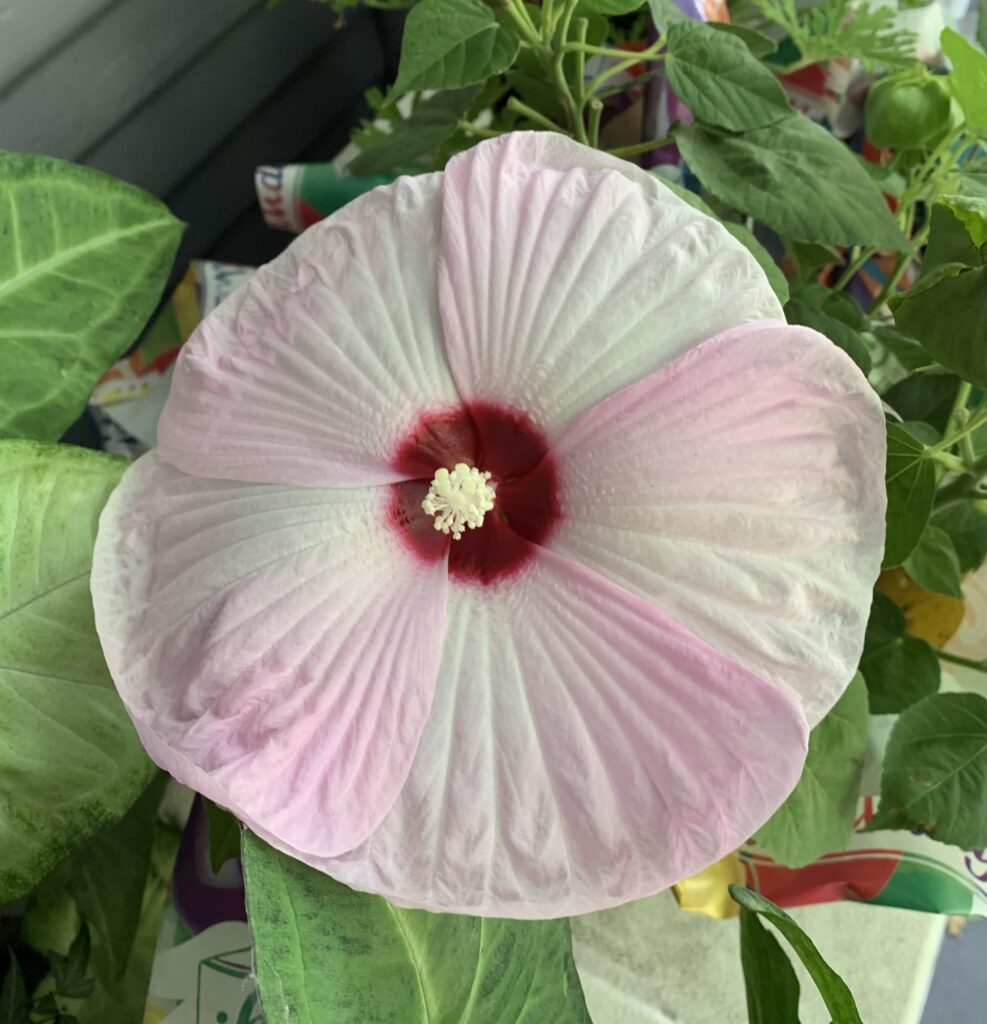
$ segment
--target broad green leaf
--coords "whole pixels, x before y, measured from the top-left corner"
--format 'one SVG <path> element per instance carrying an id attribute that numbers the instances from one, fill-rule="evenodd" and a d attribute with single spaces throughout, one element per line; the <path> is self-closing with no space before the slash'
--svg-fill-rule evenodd
<path id="1" fill-rule="evenodd" d="M 980 248 L 983 243 L 974 240 L 987 230 L 985 223 L 987 200 L 959 195 L 943 195 L 932 205 L 930 217 L 930 240 L 922 260 L 923 277 L 938 266 L 956 262 L 973 268 L 982 264 Z"/>
<path id="2" fill-rule="evenodd" d="M 984 502 L 977 502 L 969 500 L 961 500 L 953 502 L 934 511 L 930 520 L 932 524 L 942 529 L 950 536 L 958 557 L 960 572 L 964 573 L 978 569 L 987 557 L 987 509 Z"/>
<path id="3" fill-rule="evenodd" d="M 425 89 L 450 90 L 481 83 L 491 75 L 505 71 L 512 65 L 519 49 L 518 39 L 499 25 L 492 10 L 480 0 L 421 0 L 410 11 L 405 22 L 398 76 L 394 88 L 396 93 Z"/>
<path id="4" fill-rule="evenodd" d="M 848 354 L 853 361 L 866 373 L 871 369 L 871 358 L 865 342 L 856 328 L 847 324 L 845 320 L 834 314 L 834 310 L 824 304 L 820 307 L 807 300 L 806 292 L 819 286 L 809 285 L 807 289 L 802 289 L 793 295 L 786 304 L 784 310 L 789 323 L 802 325 L 813 328 L 826 336 L 836 345 Z M 835 312 L 843 312 L 837 308 Z"/>
<path id="5" fill-rule="evenodd" d="M 987 708 L 987 700 L 978 694 L 950 693 L 931 696 L 903 712 L 892 730 L 883 762 L 880 803 L 877 814 L 867 827 L 868 831 L 892 828 L 919 830 L 939 841 L 969 849 L 987 846 Z"/>
<path id="6" fill-rule="evenodd" d="M 937 361 L 967 381 L 982 387 L 987 386 L 987 266 L 971 268 L 957 261 L 937 266 L 930 273 L 924 274 L 912 288 L 893 297 L 889 302 L 897 326 L 907 334 L 917 339 Z"/>
<path id="7" fill-rule="evenodd" d="M 139 189 L 92 170 L 47 157 L 0 152 L 0 437 L 27 437 L 54 442 L 81 413 L 96 383 L 106 370 L 133 343 L 158 302 L 183 228 L 162 203 Z"/>
<path id="8" fill-rule="evenodd" d="M 950 536 L 942 529 L 930 523 L 923 532 L 917 544 L 903 564 L 908 574 L 914 581 L 927 590 L 949 595 L 962 600 L 962 592 L 960 586 L 960 568 L 958 556 Z"/>
<path id="9" fill-rule="evenodd" d="M 322 1024 L 334 1020 L 376 1024 L 547 1024 L 590 1024 L 572 955 L 568 920 L 528 921 L 485 919 L 401 909 L 379 897 L 357 892 L 269 847 L 249 832 L 243 834 L 243 861 L 250 923 L 255 943 L 255 962 L 262 1004 L 269 1024 Z"/>
<path id="10" fill-rule="evenodd" d="M 723 201 L 793 240 L 841 245 L 861 244 L 901 250 L 908 245 L 878 188 L 858 164 L 849 150 L 825 129 L 801 115 L 792 115 L 770 126 L 734 135 L 704 124 L 679 125 L 672 131 L 688 165 L 706 188 Z"/>
<path id="11" fill-rule="evenodd" d="M 610 17 L 618 16 L 632 12 L 644 6 L 647 0 L 580 0 L 580 8 L 595 12 Z"/>
<path id="12" fill-rule="evenodd" d="M 122 817 L 149 782 L 154 772 L 110 679 L 95 631 L 88 583 L 98 514 L 125 467 L 124 461 L 88 450 L 23 441 L 0 441 L 0 551 L 11 553 L 0 565 L 0 850 L 0 902 L 22 895 L 75 848 L 101 828 Z"/>
<path id="13" fill-rule="evenodd" d="M 885 595 L 875 590 L 868 620 L 860 669 L 866 683 L 869 707 L 871 714 L 896 713 L 938 690 L 940 682 L 940 665 L 934 649 L 925 641 L 906 634 L 906 619 L 901 609 Z"/>
<path id="14" fill-rule="evenodd" d="M 959 377 L 950 373 L 923 373 L 910 376 L 900 381 L 884 393 L 883 399 L 906 421 L 921 421 L 929 423 L 941 433 L 945 430 L 960 384 Z"/>
<path id="15" fill-rule="evenodd" d="M 797 954 L 813 980 L 835 1024 L 862 1024 L 854 999 L 845 983 L 825 961 L 812 941 L 801 928 L 786 912 L 764 897 L 752 890 L 731 884 L 728 889 L 732 897 L 741 907 L 765 917 L 780 931 Z"/>
<path id="16" fill-rule="evenodd" d="M 868 691 L 859 671 L 841 698 L 810 734 L 807 758 L 800 778 L 793 792 L 757 834 L 756 841 L 773 859 L 788 866 L 799 867 L 812 862 L 822 855 L 844 847 L 852 832 L 860 786 L 868 724 Z"/>
<path id="17" fill-rule="evenodd" d="M 23 977 L 17 960 L 11 951 L 9 965 L 0 994 L 0 1024 L 27 1024 L 30 1004 Z"/>
<path id="18" fill-rule="evenodd" d="M 815 279 L 822 268 L 828 265 L 840 263 L 842 259 L 841 252 L 837 248 L 813 243 L 805 243 L 790 239 L 785 239 L 785 245 L 786 251 L 791 259 L 795 272 L 795 286 L 800 287 Z"/>
<path id="19" fill-rule="evenodd" d="M 886 475 L 887 500 L 886 537 L 883 568 L 894 567 L 903 563 L 917 543 L 929 518 L 935 494 L 936 482 L 934 466 L 926 454 L 925 447 L 904 425 L 889 423 L 888 428 Z"/>
<path id="20" fill-rule="evenodd" d="M 793 113 L 788 99 L 776 76 L 757 60 L 739 38 L 713 29 L 702 22 L 677 23 L 669 31 L 665 68 L 670 84 L 698 120 L 734 131 L 742 131 L 771 125 Z"/>
<path id="21" fill-rule="evenodd" d="M 358 175 L 373 175 L 385 170 L 408 165 L 446 140 L 457 130 L 458 122 L 479 93 L 479 86 L 473 86 L 468 88 L 438 93 L 420 102 L 408 118 L 397 123 L 391 131 L 355 157 L 348 166 L 348 172 Z"/>
<path id="22" fill-rule="evenodd" d="M 675 2 L 675 0 L 648 0 L 652 21 L 656 29 L 663 35 L 667 34 L 671 26 L 691 20 L 687 16 Z"/>
<path id="23" fill-rule="evenodd" d="M 947 78 L 951 91 L 962 109 L 970 126 L 982 133 L 987 132 L 987 55 L 977 46 L 949 27 L 942 31 L 940 38 L 943 51 L 953 66 Z"/>
<path id="24" fill-rule="evenodd" d="M 760 921 L 757 914 L 742 906 L 740 910 L 740 946 L 749 1024 L 799 1024 L 799 1009 L 800 986 L 790 960 L 775 937 Z"/>
<path id="25" fill-rule="evenodd" d="M 736 37 L 743 41 L 753 55 L 758 58 L 763 58 L 775 52 L 778 48 L 777 41 L 766 35 L 745 25 L 726 22 L 711 21 L 706 23 L 710 28 Z"/>
<path id="26" fill-rule="evenodd" d="M 724 221 L 723 226 L 734 238 L 746 247 L 764 272 L 780 303 L 784 305 L 789 299 L 789 289 L 787 280 L 781 269 L 767 250 L 758 240 L 752 231 L 745 226 L 736 222 Z"/>
<path id="27" fill-rule="evenodd" d="M 207 798 L 202 798 L 208 825 L 210 862 L 213 871 L 218 872 L 227 861 L 239 857 L 241 844 L 241 828 L 235 817 L 229 812 L 219 807 Z"/>

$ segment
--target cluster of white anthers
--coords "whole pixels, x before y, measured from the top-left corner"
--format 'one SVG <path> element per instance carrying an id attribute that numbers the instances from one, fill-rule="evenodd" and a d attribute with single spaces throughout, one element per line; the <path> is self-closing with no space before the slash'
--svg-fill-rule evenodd
<path id="1" fill-rule="evenodd" d="M 434 528 L 446 534 L 451 534 L 455 540 L 459 540 L 466 528 L 478 528 L 483 524 L 485 513 L 494 508 L 495 487 L 489 483 L 492 473 L 479 470 L 460 462 L 451 470 L 441 468 L 436 472 L 426 497 L 422 502 L 422 508 L 428 514 L 434 516 Z"/>

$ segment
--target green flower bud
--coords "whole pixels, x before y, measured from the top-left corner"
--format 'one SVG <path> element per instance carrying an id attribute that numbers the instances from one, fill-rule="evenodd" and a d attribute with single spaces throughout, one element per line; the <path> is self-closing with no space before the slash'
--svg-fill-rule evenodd
<path id="1" fill-rule="evenodd" d="M 865 106 L 866 129 L 868 138 L 879 148 L 892 147 L 901 149 L 920 148 L 942 134 L 949 122 L 950 110 L 950 96 L 942 78 L 931 74 L 921 65 L 883 78 L 871 88 Z"/>

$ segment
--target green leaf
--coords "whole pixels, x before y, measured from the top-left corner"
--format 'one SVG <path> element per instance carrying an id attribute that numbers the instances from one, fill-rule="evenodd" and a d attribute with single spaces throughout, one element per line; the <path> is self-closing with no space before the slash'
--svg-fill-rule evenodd
<path id="1" fill-rule="evenodd" d="M 889 303 L 897 326 L 906 333 L 916 338 L 937 361 L 967 381 L 987 388 L 987 265 L 972 269 L 961 263 L 955 262 L 937 266 L 929 273 L 923 274 L 911 289 L 892 297 Z"/>
<path id="2" fill-rule="evenodd" d="M 348 172 L 357 175 L 372 175 L 391 168 L 407 166 L 449 138 L 457 129 L 459 121 L 479 93 L 479 85 L 468 88 L 438 93 L 420 102 L 408 118 L 397 123 L 388 134 L 380 136 L 377 141 L 354 158 L 347 168 Z"/>
<path id="3" fill-rule="evenodd" d="M 983 262 L 980 249 L 983 242 L 975 242 L 987 229 L 987 199 L 950 194 L 940 196 L 932 206 L 930 218 L 930 240 L 922 260 L 923 277 L 935 268 L 950 263 L 957 263 L 970 267 L 980 266 Z"/>
<path id="4" fill-rule="evenodd" d="M 491 1022 L 590 1024 L 572 955 L 568 920 L 528 921 L 485 919 L 397 908 L 378 896 L 353 891 L 329 877 L 275 851 L 249 832 L 243 833 L 243 861 L 250 923 L 255 943 L 255 961 L 262 1004 L 269 1024 L 325 1024 L 326 1020 L 358 1021 L 362 1024 L 487 1024 Z"/>
<path id="5" fill-rule="evenodd" d="M 979 251 L 987 241 L 987 197 L 958 194 L 941 194 L 937 200 L 932 213 L 940 206 L 947 208 L 961 224 L 967 234 L 972 252 L 968 253 L 967 258 L 957 257 L 971 266 L 976 266 L 983 261 Z"/>
<path id="6" fill-rule="evenodd" d="M 978 569 L 987 557 L 987 513 L 982 504 L 967 500 L 960 500 L 941 507 L 933 512 L 930 522 L 945 531 L 951 539 L 958 557 L 960 572 L 964 573 Z"/>
<path id="7" fill-rule="evenodd" d="M 807 758 L 800 778 L 793 792 L 757 834 L 756 841 L 775 861 L 791 867 L 801 867 L 832 851 L 844 848 L 852 832 L 862 772 L 868 725 L 868 693 L 862 675 L 858 672 L 841 698 L 810 734 Z"/>
<path id="8" fill-rule="evenodd" d="M 674 0 L 648 0 L 652 21 L 659 33 L 665 36 L 673 25 L 691 20 L 678 6 Z"/>
<path id="9" fill-rule="evenodd" d="M 202 798 L 208 824 L 210 862 L 213 871 L 218 872 L 227 861 L 240 857 L 241 837 L 241 827 L 236 818 L 229 812 L 219 807 L 207 798 Z"/>
<path id="10" fill-rule="evenodd" d="M 123 816 L 149 782 L 154 772 L 110 679 L 94 627 L 88 580 L 98 514 L 125 467 L 124 461 L 87 450 L 22 441 L 0 441 L 0 550 L 11 554 L 0 566 L 0 850 L 0 902 L 23 895 L 69 853 L 98 830 Z"/>
<path id="11" fill-rule="evenodd" d="M 84 922 L 65 956 L 60 955 L 52 951 L 48 955 L 50 969 L 55 988 L 56 995 L 66 998 L 84 998 L 92 993 L 94 982 L 88 975 L 89 962 L 91 950 L 91 942 L 88 928 Z"/>
<path id="12" fill-rule="evenodd" d="M 860 167 L 848 149 L 823 128 L 801 115 L 792 115 L 771 126 L 734 135 L 701 123 L 677 126 L 672 132 L 690 168 L 709 191 L 731 206 L 771 227 L 784 237 L 799 241 L 846 245 L 861 244 L 901 250 L 908 245 L 877 186 Z"/>
<path id="13" fill-rule="evenodd" d="M 669 31 L 665 69 L 671 85 L 698 120 L 734 131 L 762 128 L 791 115 L 792 110 L 785 92 L 775 75 L 756 59 L 740 39 L 711 28 L 704 23 L 692 21 L 676 24 Z"/>
<path id="14" fill-rule="evenodd" d="M 924 640 L 905 634 L 906 620 L 902 611 L 887 595 L 874 591 L 859 670 L 866 682 L 870 713 L 875 714 L 896 713 L 938 690 L 940 682 L 940 665 L 934 649 Z"/>
<path id="15" fill-rule="evenodd" d="M 749 1024 L 799 1024 L 798 1012 L 800 991 L 799 982 L 789 959 L 776 938 L 760 921 L 756 912 L 740 907 L 740 945 L 742 966 L 744 975 Z"/>
<path id="16" fill-rule="evenodd" d="M 11 951 L 9 968 L 4 979 L 4 983 L 0 992 L 0 1024 L 27 1024 L 30 1005 L 22 973 L 16 958 Z"/>
<path id="17" fill-rule="evenodd" d="M 987 700 L 978 694 L 950 693 L 931 696 L 903 712 L 892 730 L 883 762 L 880 806 L 867 831 L 902 828 L 922 831 L 934 839 L 968 849 L 981 849 L 987 845 L 987 750 Z"/>
<path id="18" fill-rule="evenodd" d="M 943 51 L 953 66 L 947 78 L 951 91 L 962 109 L 970 126 L 982 133 L 987 132 L 987 55 L 977 46 L 949 27 L 943 29 L 940 40 Z"/>
<path id="19" fill-rule="evenodd" d="M 960 568 L 958 556 L 951 539 L 945 531 L 929 523 L 923 532 L 916 546 L 903 564 L 909 576 L 918 584 L 928 590 L 962 599 L 962 592 L 960 586 Z"/>
<path id="20" fill-rule="evenodd" d="M 55 441 L 81 413 L 96 383 L 106 370 L 130 346 L 153 311 L 167 278 L 183 227 L 160 202 L 141 190 L 95 171 L 47 157 L 0 152 L 0 297 L 0 437 L 25 437 Z"/>
<path id="21" fill-rule="evenodd" d="M 512 65 L 519 50 L 518 39 L 498 24 L 492 10 L 480 0 L 421 0 L 410 11 L 405 22 L 399 69 L 394 89 L 398 94 L 421 89 L 450 90 L 481 83 L 491 75 L 505 71 Z"/>
<path id="22" fill-rule="evenodd" d="M 762 58 L 774 53 L 778 48 L 777 41 L 766 35 L 745 25 L 726 22 L 711 21 L 706 23 L 712 29 L 738 38 L 743 41 L 754 57 Z"/>
<path id="23" fill-rule="evenodd" d="M 795 270 L 795 287 L 800 287 L 815 279 L 818 275 L 818 271 L 827 265 L 840 263 L 842 259 L 840 251 L 836 247 L 819 245 L 814 243 L 804 243 L 789 239 L 785 239 L 785 246 Z"/>
<path id="24" fill-rule="evenodd" d="M 927 457 L 925 447 L 904 425 L 889 423 L 888 428 L 886 474 L 887 503 L 886 526 L 887 527 L 883 567 L 888 568 L 901 565 L 918 542 L 931 513 L 936 487 L 935 471 L 931 459 Z"/>
<path id="25" fill-rule="evenodd" d="M 956 375 L 948 373 L 923 373 L 910 376 L 900 381 L 884 393 L 883 399 L 906 421 L 921 421 L 929 423 L 940 433 L 944 432 L 960 385 L 960 380 Z"/>
<path id="26" fill-rule="evenodd" d="M 853 361 L 866 373 L 871 369 L 871 358 L 866 345 L 858 330 L 846 323 L 845 316 L 833 314 L 843 314 L 845 310 L 837 303 L 820 307 L 807 300 L 819 286 L 809 285 L 793 295 L 784 307 L 786 318 L 790 324 L 798 324 L 813 328 L 826 336 L 836 345 L 848 354 Z"/>
<path id="27" fill-rule="evenodd" d="M 771 255 L 758 240 L 754 234 L 745 226 L 736 222 L 724 221 L 723 226 L 734 238 L 746 247 L 764 272 L 780 303 L 784 305 L 789 299 L 789 286 L 784 274 Z"/>
<path id="28" fill-rule="evenodd" d="M 812 941 L 800 927 L 786 912 L 764 897 L 752 890 L 731 884 L 729 890 L 731 896 L 741 907 L 765 917 L 780 931 L 797 954 L 814 982 L 835 1024 L 862 1024 L 854 999 L 845 983 L 825 961 Z"/>

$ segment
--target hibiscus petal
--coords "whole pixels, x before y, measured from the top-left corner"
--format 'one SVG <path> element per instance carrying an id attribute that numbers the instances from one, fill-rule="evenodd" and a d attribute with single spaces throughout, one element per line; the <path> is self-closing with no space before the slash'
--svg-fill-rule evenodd
<path id="1" fill-rule="evenodd" d="M 803 703 L 810 726 L 819 720 L 845 689 L 859 661 L 874 583 L 883 552 L 885 431 L 880 400 L 848 357 L 820 334 L 806 328 L 764 323 L 740 327 L 713 338 L 657 373 L 615 394 L 579 419 L 554 450 L 564 513 L 551 545 L 646 598 L 698 636 L 764 678 L 788 688 Z"/>
<path id="2" fill-rule="evenodd" d="M 451 589 L 446 646 L 432 710 L 408 781 L 390 812 L 368 842 L 340 858 L 309 862 L 356 888 L 382 893 L 396 903 L 435 910 L 523 918 L 543 918 L 591 911 L 646 895 L 704 867 L 747 839 L 784 799 L 800 775 L 808 732 L 798 702 L 701 642 L 649 604 L 593 572 L 541 548 L 522 575 L 499 587 L 462 586 Z"/>
<path id="3" fill-rule="evenodd" d="M 463 399 L 503 402 L 525 411 L 554 440 L 573 418 L 605 396 L 651 372 L 695 344 L 737 323 L 782 315 L 776 298 L 754 258 L 714 220 L 700 213 L 638 169 L 567 140 L 538 133 L 507 136 L 478 145 L 448 162 L 444 180 L 439 299 L 450 365 Z"/>
<path id="4" fill-rule="evenodd" d="M 373 190 L 307 231 L 282 255 L 261 270 L 205 320 L 183 349 L 158 430 L 160 448 L 171 462 L 188 473 L 214 478 L 308 486 L 349 486 L 397 481 L 404 476 L 390 464 L 396 447 L 422 410 L 456 403 L 458 397 L 445 360 L 437 302 L 437 258 L 441 213 L 441 174 L 401 179 L 389 188 Z"/>
<path id="5" fill-rule="evenodd" d="M 348 850 L 368 836 L 389 809 L 408 773 L 428 711 L 441 654 L 446 588 L 445 560 L 427 563 L 404 554 L 397 536 L 384 524 L 389 498 L 386 488 L 337 490 L 235 484 L 184 475 L 153 451 L 129 469 L 102 514 L 92 576 L 96 625 L 112 675 L 152 757 L 177 778 L 224 805 L 280 848 L 325 856 Z"/>

